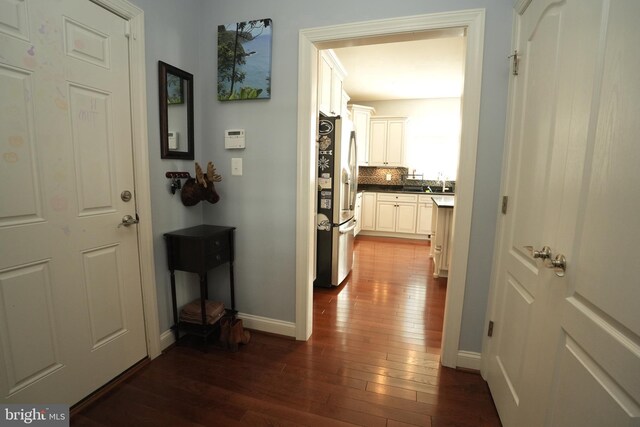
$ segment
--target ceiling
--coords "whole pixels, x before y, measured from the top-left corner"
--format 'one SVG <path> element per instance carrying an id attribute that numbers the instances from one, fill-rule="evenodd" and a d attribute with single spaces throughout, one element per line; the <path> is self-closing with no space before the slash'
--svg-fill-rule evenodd
<path id="1" fill-rule="evenodd" d="M 458 36 L 357 46 L 336 48 L 332 49 L 348 74 L 342 85 L 353 102 L 404 99 L 415 99 L 461 97 L 463 88 L 464 66 L 464 53 L 466 38 L 462 36 Z"/>

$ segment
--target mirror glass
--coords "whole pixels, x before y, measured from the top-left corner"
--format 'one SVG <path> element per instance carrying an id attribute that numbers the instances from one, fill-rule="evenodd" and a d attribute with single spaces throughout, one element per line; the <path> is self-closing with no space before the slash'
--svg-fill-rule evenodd
<path id="1" fill-rule="evenodd" d="M 159 103 L 160 113 L 161 159 L 185 159 L 194 160 L 193 109 L 193 75 L 159 60 Z"/>

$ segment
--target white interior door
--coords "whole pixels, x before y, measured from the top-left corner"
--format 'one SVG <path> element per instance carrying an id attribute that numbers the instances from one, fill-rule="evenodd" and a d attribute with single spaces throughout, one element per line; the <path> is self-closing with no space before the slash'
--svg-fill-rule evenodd
<path id="1" fill-rule="evenodd" d="M 0 0 L 0 152 L 0 164 L 0 307 L 0 393 L 4 402 L 74 403 L 146 356 L 136 226 L 118 227 L 124 215 L 135 216 L 135 196 L 127 203 L 120 198 L 123 191 L 134 193 L 126 21 L 86 0 Z"/>
<path id="2" fill-rule="evenodd" d="M 636 261 L 640 239 L 640 192 L 633 189 L 640 180 L 640 129 L 638 99 L 640 95 L 640 50 L 636 47 L 640 34 L 636 21 L 640 13 L 640 3 L 634 0 L 580 0 L 566 1 L 534 0 L 517 19 L 517 47 L 521 58 L 519 74 L 515 79 L 505 191 L 509 198 L 508 213 L 502 218 L 499 259 L 489 316 L 495 322 L 493 338 L 489 338 L 487 379 L 504 426 L 573 426 L 638 425 L 640 421 L 640 318 L 636 304 L 640 299 L 640 264 Z M 526 245 L 536 250 L 549 245 L 553 254 L 567 256 L 566 274 L 561 278 L 541 260 L 533 258 Z"/>

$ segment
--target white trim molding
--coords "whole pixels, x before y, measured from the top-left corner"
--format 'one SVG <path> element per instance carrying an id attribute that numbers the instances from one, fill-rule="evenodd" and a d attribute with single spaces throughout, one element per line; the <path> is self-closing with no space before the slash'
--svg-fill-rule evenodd
<path id="1" fill-rule="evenodd" d="M 130 30 L 129 45 L 129 74 L 130 84 L 132 132 L 136 206 L 136 211 L 141 220 L 137 227 L 138 236 L 139 258 L 145 327 L 148 356 L 152 359 L 161 354 L 161 339 L 159 331 L 159 321 L 156 288 L 154 260 L 150 179 L 147 121 L 146 73 L 145 58 L 144 25 L 144 14 L 142 10 L 125 0 L 90 0 L 124 19 L 129 23 Z"/>
<path id="2" fill-rule="evenodd" d="M 243 327 L 254 330 L 294 338 L 296 332 L 295 323 L 242 313 L 238 313 L 237 317 L 243 320 Z M 169 329 L 160 334 L 160 345 L 161 351 L 165 350 L 175 342 L 175 336 L 173 330 Z"/>
<path id="3" fill-rule="evenodd" d="M 457 367 L 471 370 L 479 372 L 481 368 L 482 360 L 481 354 L 477 352 L 459 351 L 457 357 Z"/>
<path id="4" fill-rule="evenodd" d="M 248 329 L 280 335 L 292 338 L 296 336 L 296 326 L 294 322 L 289 322 L 243 313 L 238 313 L 237 317 L 243 320 L 243 326 Z"/>
<path id="5" fill-rule="evenodd" d="M 312 331 L 313 234 L 315 230 L 313 219 L 315 187 L 314 166 L 317 102 L 317 64 L 318 48 L 331 48 L 350 40 L 381 36 L 398 36 L 440 29 L 465 28 L 467 37 L 464 92 L 462 103 L 462 131 L 453 226 L 452 249 L 445 313 L 441 360 L 444 366 L 457 367 L 458 351 L 467 269 L 475 177 L 475 172 L 480 106 L 485 13 L 484 8 L 353 23 L 301 30 L 299 36 L 298 113 L 296 235 L 296 339 L 307 340 Z"/>

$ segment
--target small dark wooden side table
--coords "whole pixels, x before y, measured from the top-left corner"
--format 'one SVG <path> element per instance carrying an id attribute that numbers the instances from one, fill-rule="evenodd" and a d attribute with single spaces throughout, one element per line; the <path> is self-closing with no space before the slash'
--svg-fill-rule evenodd
<path id="1" fill-rule="evenodd" d="M 235 316 L 234 275 L 234 227 L 210 225 L 200 225 L 175 231 L 164 234 L 168 258 L 168 268 L 170 272 L 174 331 L 176 343 L 180 337 L 180 329 L 189 334 L 202 336 L 206 344 L 207 337 L 215 331 L 215 325 L 208 325 L 206 318 L 205 301 L 208 297 L 207 271 L 224 264 L 229 264 L 229 278 L 231 305 L 231 311 Z M 200 325 L 180 321 L 178 317 L 175 280 L 175 270 L 197 273 L 200 279 L 200 293 L 202 320 Z"/>

